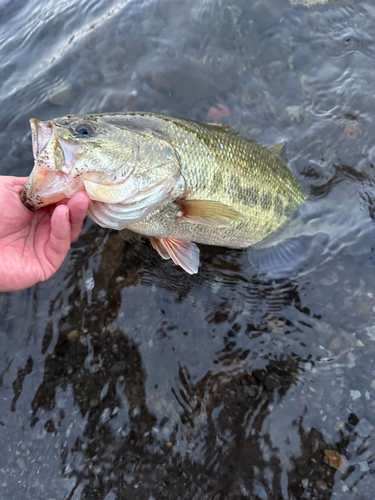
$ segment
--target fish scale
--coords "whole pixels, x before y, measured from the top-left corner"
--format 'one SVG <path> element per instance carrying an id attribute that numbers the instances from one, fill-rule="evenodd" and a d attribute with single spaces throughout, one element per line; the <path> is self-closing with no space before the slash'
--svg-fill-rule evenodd
<path id="1" fill-rule="evenodd" d="M 186 236 L 199 243 L 220 245 L 235 248 L 249 247 L 264 239 L 284 223 L 302 202 L 304 198 L 302 190 L 281 158 L 275 156 L 264 146 L 254 141 L 246 139 L 225 127 L 203 124 L 176 118 L 168 118 L 166 122 L 167 135 L 171 145 L 175 148 L 181 160 L 181 170 L 189 190 L 189 198 L 219 201 L 233 207 L 244 215 L 244 219 L 233 223 L 230 228 L 222 228 L 218 231 L 185 223 L 179 220 L 177 225 L 174 218 L 178 212 L 174 206 L 163 207 L 135 226 L 128 228 L 146 235 L 161 237 L 171 234 L 180 237 Z M 164 116 L 156 115 L 162 121 Z"/>
<path id="2" fill-rule="evenodd" d="M 169 257 L 190 273 L 198 272 L 199 252 L 195 242 L 237 248 L 249 247 L 265 239 L 279 228 L 295 211 L 305 198 L 301 188 L 277 152 L 277 147 L 269 149 L 254 141 L 243 137 L 229 127 L 202 123 L 161 114 L 129 112 L 97 115 L 72 115 L 47 122 L 31 121 L 35 165 L 21 197 L 28 208 L 35 209 L 73 195 L 78 189 L 85 189 L 91 198 L 88 215 L 101 226 L 117 229 L 126 228 L 150 237 L 153 245 L 163 258 Z"/>

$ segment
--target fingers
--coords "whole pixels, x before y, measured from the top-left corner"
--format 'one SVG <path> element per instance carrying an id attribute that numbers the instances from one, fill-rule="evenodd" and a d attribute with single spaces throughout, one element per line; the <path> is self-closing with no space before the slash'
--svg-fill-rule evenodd
<path id="1" fill-rule="evenodd" d="M 10 176 L 0 176 L 0 211 L 1 215 L 0 224 L 0 233 L 2 237 L 7 235 L 16 233 L 18 231 L 26 228 L 31 222 L 34 217 L 34 214 L 25 208 L 20 199 L 20 194 L 27 179 Z"/>
<path id="2" fill-rule="evenodd" d="M 45 247 L 45 252 L 47 259 L 56 271 L 61 266 L 70 248 L 71 236 L 71 227 L 69 217 L 69 209 L 66 205 L 62 205 L 55 208 L 51 218 L 51 227 L 49 239 Z"/>
<path id="3" fill-rule="evenodd" d="M 3 178 L 11 190 L 15 191 L 17 194 L 21 194 L 22 191 L 25 185 L 28 178 L 29 177 L 20 177 L 8 176 L 4 176 Z"/>
<path id="4" fill-rule="evenodd" d="M 71 241 L 75 240 L 78 236 L 81 230 L 83 221 L 86 215 L 88 206 L 90 200 L 86 193 L 82 191 L 80 191 L 73 196 L 67 203 L 70 212 L 71 234 Z"/>
<path id="5" fill-rule="evenodd" d="M 60 205 L 55 208 L 51 216 L 51 227 L 49 239 L 45 248 L 45 254 L 52 266 L 57 269 L 61 266 L 70 248 L 70 244 L 79 234 L 82 224 L 87 212 L 87 208 L 90 200 L 85 192 L 78 192 L 65 204 Z"/>

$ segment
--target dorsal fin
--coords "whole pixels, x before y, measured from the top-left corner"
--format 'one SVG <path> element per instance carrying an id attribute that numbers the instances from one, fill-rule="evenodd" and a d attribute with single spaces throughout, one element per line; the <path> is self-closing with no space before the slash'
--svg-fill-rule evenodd
<path id="1" fill-rule="evenodd" d="M 241 135 L 236 130 L 229 125 L 224 125 L 216 123 L 207 123 L 206 125 L 220 130 L 233 135 Z"/>
<path id="2" fill-rule="evenodd" d="M 284 141 L 280 143 L 273 146 L 269 148 L 269 151 L 275 156 L 279 157 L 283 162 L 287 163 L 286 147 L 287 143 L 288 142 Z"/>

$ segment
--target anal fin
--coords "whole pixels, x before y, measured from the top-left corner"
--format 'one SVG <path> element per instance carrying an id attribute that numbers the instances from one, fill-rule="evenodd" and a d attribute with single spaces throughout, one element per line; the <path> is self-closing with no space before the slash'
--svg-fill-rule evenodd
<path id="1" fill-rule="evenodd" d="M 183 268 L 188 274 L 194 274 L 198 272 L 199 262 L 199 249 L 195 243 L 174 238 L 157 238 L 151 237 L 151 243 L 154 249 L 158 251 L 159 255 L 166 260 L 171 258 L 173 262 Z"/>

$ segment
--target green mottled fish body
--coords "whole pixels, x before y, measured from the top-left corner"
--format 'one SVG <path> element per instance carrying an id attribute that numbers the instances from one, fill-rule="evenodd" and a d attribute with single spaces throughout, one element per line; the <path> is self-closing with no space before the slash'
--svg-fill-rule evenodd
<path id="1" fill-rule="evenodd" d="M 237 248 L 246 248 L 265 239 L 284 223 L 303 201 L 304 196 L 299 185 L 281 158 L 259 143 L 245 138 L 234 132 L 231 128 L 157 115 L 144 120 L 154 121 L 159 120 L 165 134 L 180 158 L 181 171 L 189 191 L 180 194 L 189 199 L 217 201 L 233 207 L 245 217 L 233 222 L 229 227 L 213 229 L 205 226 L 193 225 L 178 219 L 178 206 L 173 203 L 168 203 L 156 210 L 140 223 L 128 228 L 147 236 L 164 237 L 171 234 L 175 237 L 188 237 L 194 242 Z"/>
<path id="2" fill-rule="evenodd" d="M 269 149 L 259 143 L 242 137 L 229 127 L 205 124 L 161 114 L 141 113 L 73 115 L 46 122 L 31 120 L 35 166 L 23 193 L 23 202 L 30 208 L 34 209 L 70 196 L 79 189 L 85 189 L 90 197 L 89 216 L 102 226 L 117 229 L 127 228 L 151 238 L 152 244 L 163 258 L 170 258 L 189 272 L 197 272 L 199 260 L 198 250 L 194 242 L 236 248 L 249 247 L 265 239 L 281 226 L 304 200 L 304 193 L 280 156 L 278 147 Z"/>

